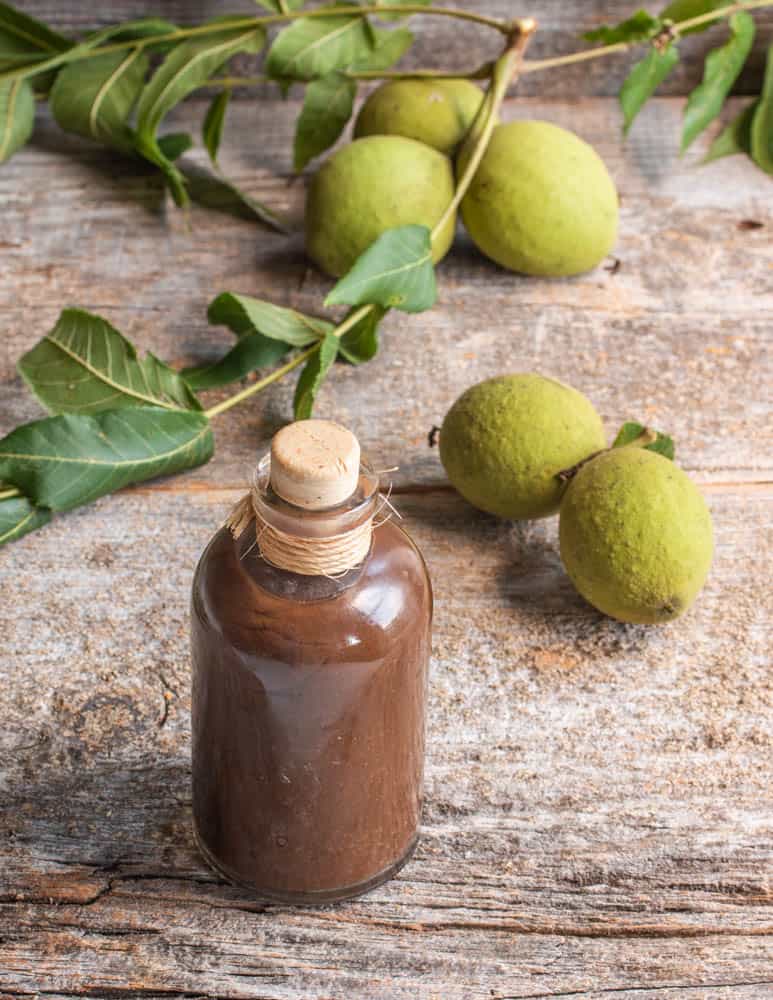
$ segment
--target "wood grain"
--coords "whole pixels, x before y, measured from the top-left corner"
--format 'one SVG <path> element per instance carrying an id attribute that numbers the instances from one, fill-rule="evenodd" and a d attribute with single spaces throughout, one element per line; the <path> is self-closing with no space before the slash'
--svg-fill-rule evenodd
<path id="1" fill-rule="evenodd" d="M 379 359 L 359 369 L 339 365 L 319 399 L 319 413 L 351 424 L 377 465 L 399 465 L 396 504 L 429 560 L 437 597 L 424 836 L 418 855 L 399 878 L 358 903 L 312 911 L 259 905 L 203 867 L 190 834 L 187 592 L 198 553 L 235 499 L 272 431 L 290 417 L 291 382 L 218 419 L 216 458 L 204 469 L 105 498 L 0 551 L 0 803 L 0 996 L 254 1000 L 535 1000 L 542 996 L 627 1000 L 765 1000 L 773 996 L 773 829 L 770 660 L 771 340 L 773 301 L 769 180 L 740 157 L 697 169 L 705 141 L 684 163 L 675 158 L 681 99 L 655 100 L 623 148 L 613 100 L 511 100 L 505 117 L 544 117 L 573 128 L 601 150 L 623 194 L 618 268 L 559 283 L 518 278 L 484 262 L 462 236 L 440 271 L 441 301 L 429 314 L 388 318 Z M 15 359 L 52 325 L 61 306 L 74 303 L 104 314 L 139 345 L 182 365 L 213 358 L 231 342 L 228 333 L 206 327 L 206 303 L 225 287 L 314 311 L 329 284 L 305 265 L 298 233 L 287 240 L 197 207 L 188 220 L 170 207 L 153 175 L 60 132 L 42 117 L 32 145 L 0 170 L 0 311 L 0 434 L 41 412 L 14 374 Z M 717 556 L 706 590 L 685 619 L 658 629 L 619 625 L 598 615 L 575 594 L 560 568 L 555 521 L 515 527 L 474 512 L 449 489 L 425 436 L 459 391 L 480 377 L 530 367 L 558 374 L 592 396 L 611 432 L 625 418 L 640 417 L 674 432 L 681 461 L 705 487 L 716 525 Z M 289 183 L 292 126 L 299 104 L 240 101 L 233 109 L 222 153 L 225 172 L 298 222 L 304 182 Z M 169 124 L 197 131 L 204 105 L 192 101 Z M 202 5 L 168 3 L 166 16 L 202 15 Z M 544 5 L 569 20 L 579 5 Z"/>
<path id="2" fill-rule="evenodd" d="M 713 574 L 697 606 L 682 621 L 657 629 L 620 625 L 600 617 L 575 595 L 559 567 L 554 521 L 516 529 L 474 512 L 452 494 L 399 498 L 406 524 L 428 557 L 437 597 L 424 836 L 418 855 L 397 880 L 356 903 L 314 911 L 260 905 L 205 870 L 190 835 L 187 593 L 197 554 L 237 494 L 183 496 L 132 491 L 102 501 L 3 551 L 0 592 L 7 609 L 3 648 L 13 661 L 13 685 L 3 693 L 4 810 L 0 886 L 0 988 L 9 995 L 250 997 L 255 998 L 506 998 L 659 994 L 706 998 L 771 995 L 773 900 L 768 879 L 773 853 L 770 789 L 771 693 L 767 672 L 772 597 L 759 589 L 771 551 L 761 545 L 773 493 L 764 489 L 710 496 L 719 542 Z"/>
<path id="3" fill-rule="evenodd" d="M 530 0 L 515 4 L 510 0 L 469 0 L 444 4 L 503 19 L 531 15 L 539 20 L 539 30 L 530 47 L 530 58 L 546 58 L 578 51 L 587 45 L 580 39 L 583 32 L 605 23 L 615 23 L 631 15 L 638 6 L 626 0 L 592 0 L 581 3 L 568 3 L 563 0 Z M 248 0 L 170 0 L 150 5 L 144 0 L 118 0 L 99 6 L 82 2 L 42 0 L 26 0 L 24 10 L 63 31 L 80 34 L 88 30 L 154 12 L 185 26 L 225 13 L 255 13 L 255 5 Z M 417 41 L 403 64 L 409 67 L 440 67 L 455 71 L 471 69 L 498 54 L 499 36 L 493 30 L 440 17 L 418 16 L 410 21 Z M 575 98 L 579 92 L 584 95 L 615 95 L 637 55 L 633 53 L 609 61 L 601 60 L 527 77 L 519 88 L 523 94 Z M 722 42 L 726 33 L 720 26 L 698 36 L 692 36 L 683 43 L 681 64 L 663 86 L 663 94 L 685 94 L 700 82 L 705 52 Z M 737 94 L 759 93 L 768 41 L 773 22 L 773 10 L 762 10 L 754 13 L 758 28 L 754 50 L 737 85 Z M 258 62 L 239 58 L 234 63 L 244 72 L 254 71 Z M 665 4 L 648 5 L 655 12 Z"/>

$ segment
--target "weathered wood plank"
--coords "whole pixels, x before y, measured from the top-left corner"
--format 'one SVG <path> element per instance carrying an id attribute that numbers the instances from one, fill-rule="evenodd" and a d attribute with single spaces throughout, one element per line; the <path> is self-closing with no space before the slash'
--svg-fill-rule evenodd
<path id="1" fill-rule="evenodd" d="M 429 561 L 437 596 L 424 839 L 417 857 L 397 880 L 356 903 L 315 911 L 260 905 L 206 871 L 190 838 L 187 592 L 196 556 L 236 494 L 182 496 L 136 489 L 101 501 L 4 550 L 0 566 L 0 603 L 7 682 L 0 687 L 3 809 L 0 825 L 0 992 L 100 997 L 170 995 L 306 1000 L 345 996 L 422 1000 L 606 995 L 759 998 L 771 995 L 773 901 L 768 880 L 773 853 L 769 660 L 771 596 L 762 586 L 771 554 L 766 528 L 773 492 L 761 488 L 710 492 L 718 539 L 716 563 L 705 592 L 685 619 L 657 629 L 620 625 L 600 617 L 575 595 L 559 568 L 553 520 L 522 531 L 476 513 L 447 491 L 399 498 L 399 506 Z"/>
<path id="2" fill-rule="evenodd" d="M 419 316 L 392 315 L 385 324 L 383 354 L 363 369 L 338 366 L 319 399 L 319 412 L 352 424 L 379 466 L 401 465 L 398 482 L 436 483 L 443 478 L 436 454 L 426 447 L 426 434 L 461 390 L 478 379 L 504 371 L 537 368 L 563 378 L 590 394 L 613 432 L 625 418 L 640 418 L 669 428 L 677 438 L 681 461 L 705 480 L 737 481 L 769 478 L 773 453 L 770 423 L 770 332 L 773 321 L 771 217 L 768 179 L 742 157 L 730 158 L 704 168 L 694 166 L 706 142 L 686 164 L 675 157 L 681 101 L 660 99 L 647 109 L 626 147 L 621 145 L 614 102 L 604 99 L 576 105 L 527 99 L 509 103 L 506 116 L 544 117 L 574 128 L 601 151 L 620 187 L 623 203 L 617 273 L 601 269 L 570 282 L 528 279 L 509 274 L 484 260 L 463 236 L 440 270 L 439 307 Z M 194 207 L 190 222 L 163 201 L 159 184 L 136 166 L 61 134 L 51 125 L 39 128 L 35 143 L 0 170 L 0 197 L 5 203 L 0 288 L 4 334 L 0 347 L 0 433 L 41 413 L 13 371 L 16 358 L 50 328 L 61 306 L 76 304 L 102 313 L 139 344 L 180 365 L 213 359 L 231 344 L 230 333 L 206 327 L 206 303 L 223 288 L 259 295 L 309 311 L 318 310 L 329 283 L 305 264 L 299 235 L 286 240 L 250 224 Z M 298 220 L 303 202 L 303 182 L 287 185 L 292 126 L 299 105 L 276 102 L 234 107 L 223 155 L 224 168 L 251 191 Z M 219 419 L 217 462 L 195 474 L 196 481 L 234 486 L 246 480 L 257 450 L 290 413 L 293 379 Z M 202 104 L 188 104 L 173 125 L 194 129 L 203 114 Z M 753 232 L 738 227 L 748 217 L 766 224 Z"/>
<path id="3" fill-rule="evenodd" d="M 487 265 L 462 241 L 442 269 L 440 305 L 423 316 L 390 318 L 380 359 L 359 371 L 341 366 L 320 399 L 320 412 L 352 424 L 379 465 L 401 464 L 399 506 L 429 559 L 437 594 L 425 835 L 419 854 L 399 879 L 359 903 L 313 912 L 260 906 L 204 869 L 189 835 L 187 591 L 196 555 L 235 497 L 271 431 L 289 417 L 289 385 L 218 421 L 218 457 L 205 470 L 100 501 L 7 548 L 0 558 L 0 619 L 3 623 L 0 750 L 0 996 L 239 997 L 303 1000 L 354 997 L 472 1000 L 558 996 L 758 1000 L 772 995 L 771 799 L 769 534 L 770 479 L 770 209 L 767 179 L 739 158 L 698 171 L 674 159 L 680 101 L 655 101 L 623 150 L 609 100 L 582 104 L 526 100 L 510 103 L 508 114 L 545 116 L 576 129 L 602 150 L 624 194 L 619 270 L 561 283 L 519 279 Z M 591 394 L 612 429 L 623 417 L 640 416 L 675 431 L 683 463 L 707 483 L 717 528 L 718 558 L 706 591 L 687 618 L 661 629 L 625 627 L 599 617 L 575 595 L 559 568 L 554 522 L 518 529 L 474 513 L 448 490 L 424 434 L 462 387 L 485 375 L 530 366 L 552 371 Z M 285 242 L 248 225 L 196 210 L 189 231 L 149 176 L 43 124 L 33 146 L 0 170 L 0 304 L 5 322 L 0 354 L 0 433 L 40 412 L 13 373 L 14 360 L 48 328 L 64 303 L 100 310 L 141 345 L 182 364 L 215 356 L 229 338 L 204 324 L 205 303 L 224 286 L 314 310 L 328 285 L 303 263 L 298 237 Z M 295 104 L 241 102 L 234 110 L 224 155 L 226 171 L 297 220 L 303 189 L 286 185 Z M 197 104 L 185 106 L 175 124 L 191 128 L 203 111 Z M 745 217 L 766 223 L 758 232 L 737 228 Z"/>
<path id="4" fill-rule="evenodd" d="M 530 58 L 546 58 L 577 51 L 586 46 L 581 37 L 582 33 L 603 23 L 615 23 L 629 16 L 637 7 L 627 0 L 596 0 L 577 4 L 554 0 L 533 0 L 514 6 L 510 0 L 467 0 L 446 5 L 505 19 L 532 14 L 541 26 L 530 47 Z M 196 0 L 190 3 L 183 0 L 168 0 L 155 8 L 142 0 L 116 0 L 100 7 L 80 2 L 55 3 L 50 0 L 27 0 L 23 9 L 62 30 L 79 34 L 93 28 L 144 15 L 152 10 L 184 26 L 224 13 L 255 13 L 255 5 L 248 0 Z M 411 67 L 442 67 L 451 70 L 471 69 L 498 54 L 499 36 L 490 29 L 439 17 L 414 17 L 410 23 L 417 40 L 404 65 Z M 532 75 L 523 81 L 521 92 L 536 95 L 573 98 L 579 95 L 615 95 L 628 70 L 638 56 L 631 54 Z M 700 36 L 688 38 L 682 46 L 682 63 L 663 86 L 663 93 L 684 94 L 701 80 L 704 53 L 724 39 L 721 27 Z M 758 29 L 755 47 L 737 87 L 737 93 L 759 93 L 768 36 L 773 25 L 773 11 L 755 11 Z M 236 64 L 246 71 L 255 70 L 255 61 L 237 60 Z M 662 3 L 648 6 L 655 11 L 664 7 Z"/>

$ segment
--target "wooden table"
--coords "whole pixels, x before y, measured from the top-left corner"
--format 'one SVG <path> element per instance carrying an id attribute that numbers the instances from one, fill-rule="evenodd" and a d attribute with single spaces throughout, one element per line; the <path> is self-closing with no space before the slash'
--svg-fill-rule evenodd
<path id="1" fill-rule="evenodd" d="M 508 1000 L 545 997 L 712 1000 L 773 998 L 771 642 L 771 245 L 770 180 L 740 157 L 696 168 L 705 141 L 683 162 L 676 155 L 681 98 L 656 99 L 622 147 L 615 102 L 607 95 L 578 101 L 565 96 L 512 99 L 504 117 L 544 117 L 573 128 L 602 152 L 623 194 L 618 266 L 569 281 L 539 281 L 506 274 L 480 257 L 463 236 L 440 270 L 440 304 L 428 314 L 388 318 L 380 357 L 360 369 L 338 366 L 320 396 L 317 413 L 351 425 L 377 465 L 395 466 L 395 502 L 429 561 L 437 598 L 423 838 L 415 859 L 397 879 L 358 902 L 315 910 L 263 905 L 214 876 L 195 851 L 190 825 L 188 593 L 196 556 L 240 493 L 272 432 L 291 416 L 292 383 L 280 384 L 216 421 L 216 458 L 205 468 L 107 497 L 0 551 L 2 646 L 0 794 L 0 997 Z M 215 358 L 231 341 L 227 332 L 206 326 L 206 304 L 224 288 L 315 311 L 329 284 L 303 262 L 300 236 L 276 237 L 251 224 L 195 208 L 189 223 L 168 204 L 155 177 L 40 122 L 33 144 L 0 170 L 1 433 L 41 413 L 14 372 L 15 359 L 51 327 L 62 305 L 76 304 L 102 314 L 142 347 L 180 365 Z M 717 527 L 716 561 L 705 591 L 684 619 L 662 628 L 627 627 L 600 616 L 576 595 L 560 568 L 555 520 L 514 526 L 474 512 L 450 490 L 426 435 L 464 386 L 493 373 L 533 369 L 553 373 L 589 394 L 612 433 L 626 417 L 650 422 L 675 434 L 679 461 L 705 489 Z M 223 168 L 252 192 L 299 219 L 303 184 L 287 182 L 296 100 L 237 101 L 224 140 Z M 203 104 L 193 101 L 175 115 L 174 126 L 197 128 Z"/>

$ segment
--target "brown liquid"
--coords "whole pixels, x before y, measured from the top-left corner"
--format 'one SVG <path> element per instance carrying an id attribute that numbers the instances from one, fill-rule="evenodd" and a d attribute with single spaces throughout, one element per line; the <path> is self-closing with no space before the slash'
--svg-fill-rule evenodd
<path id="1" fill-rule="evenodd" d="M 421 806 L 426 678 L 432 607 L 431 587 L 422 558 L 406 534 L 391 521 L 375 528 L 371 552 L 363 564 L 338 581 L 275 570 L 257 554 L 252 527 L 236 542 L 227 529 L 219 530 L 202 556 L 194 579 L 192 609 L 193 700 L 193 802 L 198 841 L 210 862 L 232 880 L 253 888 L 260 896 L 290 902 L 319 902 L 348 898 L 385 881 L 406 861 L 415 846 Z"/>

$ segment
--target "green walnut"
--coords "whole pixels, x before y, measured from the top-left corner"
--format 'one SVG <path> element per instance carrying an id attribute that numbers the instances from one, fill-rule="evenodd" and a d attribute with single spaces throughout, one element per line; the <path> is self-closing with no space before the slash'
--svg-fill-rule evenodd
<path id="1" fill-rule="evenodd" d="M 607 451 L 585 464 L 572 479 L 562 503 L 560 515 L 560 552 L 565 568 L 580 594 L 600 611 L 623 622 L 654 624 L 668 621 L 681 615 L 692 603 L 706 579 L 712 559 L 712 522 L 704 499 L 688 476 L 669 459 L 641 447 L 627 446 Z"/>
<path id="2" fill-rule="evenodd" d="M 431 229 L 440 219 L 454 195 L 454 181 L 451 163 L 447 157 L 422 143 L 400 136 L 371 136 L 356 140 L 335 152 L 320 168 L 312 179 L 308 192 L 305 217 L 307 252 L 314 262 L 329 275 L 339 277 L 349 271 L 355 260 L 387 229 L 407 224 L 422 224 Z M 455 227 L 455 216 L 451 215 L 433 244 L 433 257 L 436 262 L 446 254 L 452 243 Z"/>
<path id="3" fill-rule="evenodd" d="M 388 82 L 381 85 L 365 101 L 355 123 L 354 134 L 356 138 L 373 135 L 399 135 L 420 141 L 445 154 L 451 154 L 465 136 L 480 107 L 484 95 L 480 88 L 467 80 L 441 79 L 432 80 L 408 79 Z"/>
<path id="4" fill-rule="evenodd" d="M 537 276 L 567 276 L 589 271 L 602 261 L 615 244 L 618 220 L 618 200 L 615 186 L 604 164 L 592 147 L 568 131 L 543 121 L 518 121 L 497 126 L 461 205 L 462 219 L 475 245 L 489 258 L 509 270 Z M 463 170 L 470 149 L 463 148 L 458 169 Z"/>
<path id="5" fill-rule="evenodd" d="M 494 377 L 471 387 L 458 398 L 445 417 L 440 434 L 440 457 L 451 483 L 470 503 L 482 510 L 505 518 L 526 519 L 545 517 L 557 512 L 566 483 L 557 476 L 605 447 L 605 437 L 600 417 L 584 395 L 562 382 L 532 372 Z"/>

